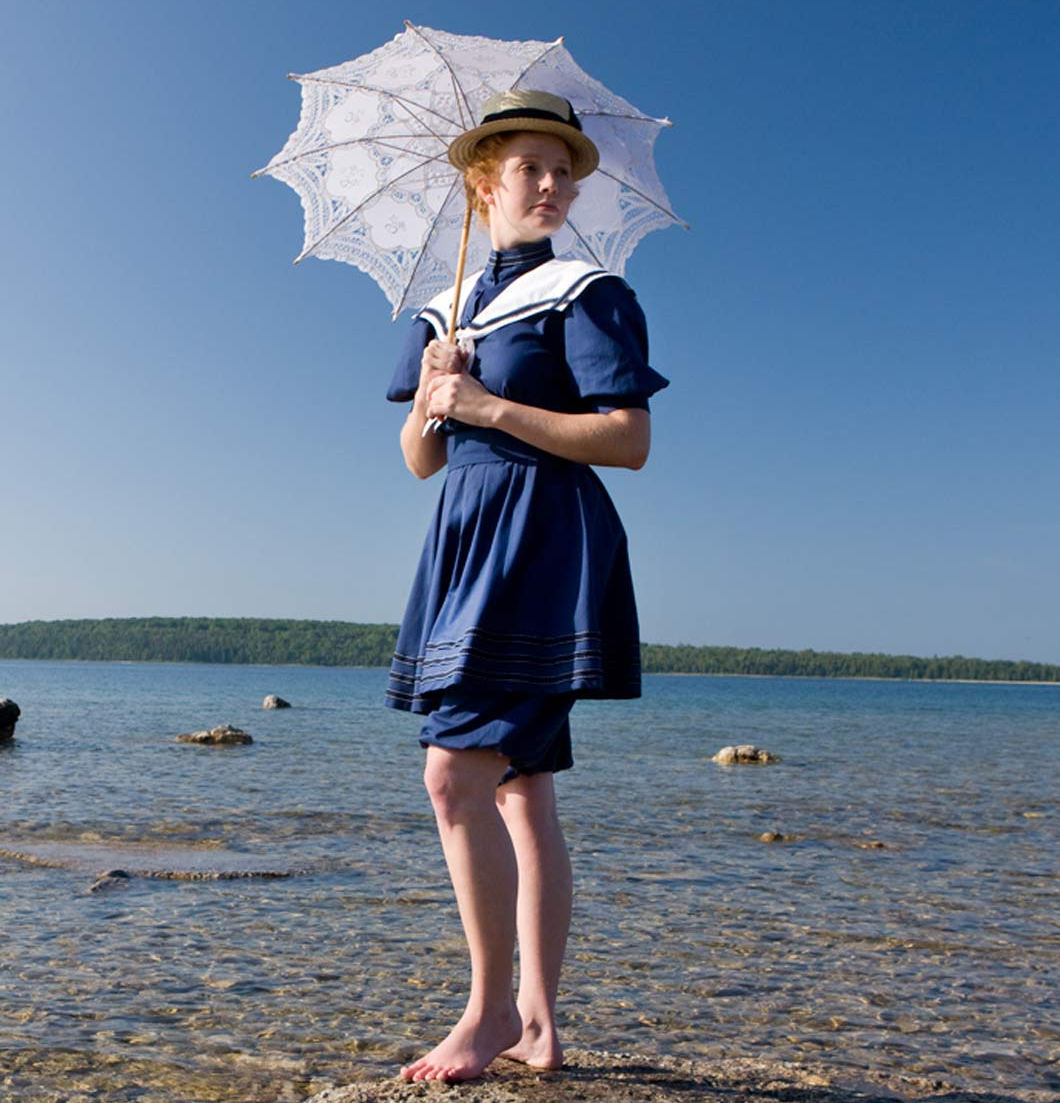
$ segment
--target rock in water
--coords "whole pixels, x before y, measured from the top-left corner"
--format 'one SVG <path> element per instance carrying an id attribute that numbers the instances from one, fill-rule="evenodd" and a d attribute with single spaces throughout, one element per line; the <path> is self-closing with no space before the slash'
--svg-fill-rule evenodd
<path id="1" fill-rule="evenodd" d="M 14 737 L 15 727 L 21 714 L 19 706 L 12 700 L 6 697 L 0 696 L 0 743 L 12 741 Z"/>
<path id="2" fill-rule="evenodd" d="M 280 709 L 292 707 L 290 703 L 284 699 L 274 694 L 271 694 L 265 697 L 263 704 L 263 708 L 268 709 Z"/>
<path id="3" fill-rule="evenodd" d="M 779 762 L 780 758 L 768 751 L 752 745 L 725 746 L 713 756 L 713 761 L 722 764 L 770 764 Z"/>
<path id="4" fill-rule="evenodd" d="M 242 745 L 254 743 L 252 737 L 245 731 L 227 724 L 223 724 L 210 730 L 181 734 L 176 737 L 176 742 L 206 745 Z"/>
<path id="5" fill-rule="evenodd" d="M 96 881 L 89 888 L 88 893 L 95 893 L 118 887 L 127 887 L 130 877 L 126 871 L 119 869 L 114 869 L 100 875 Z"/>

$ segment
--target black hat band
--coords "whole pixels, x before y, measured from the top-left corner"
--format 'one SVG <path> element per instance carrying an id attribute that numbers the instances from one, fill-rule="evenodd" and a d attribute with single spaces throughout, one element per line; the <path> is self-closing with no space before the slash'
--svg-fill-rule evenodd
<path id="1" fill-rule="evenodd" d="M 485 125 L 497 121 L 501 121 L 509 119 L 531 118 L 554 121 L 581 131 L 582 127 L 580 121 L 572 109 L 570 119 L 564 119 L 555 113 L 545 110 L 530 108 L 515 108 L 487 115 L 483 118 L 480 125 Z"/>

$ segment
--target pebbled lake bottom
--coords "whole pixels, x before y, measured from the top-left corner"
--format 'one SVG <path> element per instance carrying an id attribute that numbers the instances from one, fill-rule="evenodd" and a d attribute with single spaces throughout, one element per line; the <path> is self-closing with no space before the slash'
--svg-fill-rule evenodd
<path id="1" fill-rule="evenodd" d="M 708 1061 L 746 1057 L 825 1064 L 841 1079 L 878 1071 L 959 1082 L 977 1094 L 1060 1089 L 1060 947 L 1056 778 L 1060 772 L 1060 688 L 654 676 L 640 701 L 579 703 L 574 714 L 576 768 L 557 780 L 578 890 L 560 1008 L 566 1040 L 582 1049 L 643 1052 Z M 385 671 L 314 668 L 0 662 L 0 690 L 23 707 L 16 743 L 0 754 L 0 1101 L 295 1101 L 344 1082 L 388 1074 L 442 1036 L 461 1009 L 467 979 L 463 944 L 421 777 L 417 720 L 381 707 Z M 222 748 L 176 745 L 175 734 L 228 722 L 252 732 L 253 746 Z M 782 756 L 779 765 L 720 767 L 709 760 L 721 745 L 753 742 Z M 262 711 L 267 692 L 290 699 L 292 710 Z M 98 885 L 98 874 L 118 867 L 131 875 Z"/>

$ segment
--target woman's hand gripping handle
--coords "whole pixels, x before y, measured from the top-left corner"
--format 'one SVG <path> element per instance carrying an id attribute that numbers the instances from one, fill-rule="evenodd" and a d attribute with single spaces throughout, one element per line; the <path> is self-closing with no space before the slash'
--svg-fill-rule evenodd
<path id="1" fill-rule="evenodd" d="M 413 474 L 420 478 L 427 478 L 445 465 L 445 439 L 435 434 L 427 434 L 430 428 L 441 423 L 441 419 L 428 411 L 432 383 L 465 374 L 470 355 L 455 344 L 435 339 L 426 346 L 422 355 L 420 379 L 413 400 L 413 405 L 401 433 L 401 445 L 407 466 Z"/>
<path id="2" fill-rule="evenodd" d="M 431 406 L 431 399 L 437 389 L 436 380 L 465 374 L 473 352 L 473 346 L 468 342 L 453 343 L 449 341 L 432 340 L 425 349 L 422 362 L 420 389 L 424 391 L 427 401 L 427 420 L 422 430 L 422 435 L 426 436 L 429 430 L 437 431 L 450 411 L 441 411 Z"/>

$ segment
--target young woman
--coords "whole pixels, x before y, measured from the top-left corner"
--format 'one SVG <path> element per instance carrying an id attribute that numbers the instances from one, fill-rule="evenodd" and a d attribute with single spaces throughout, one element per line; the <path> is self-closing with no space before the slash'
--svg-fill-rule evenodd
<path id="1" fill-rule="evenodd" d="M 425 778 L 470 952 L 472 989 L 463 1017 L 436 1048 L 401 1071 L 410 1080 L 473 1080 L 499 1054 L 543 1069 L 562 1066 L 555 1016 L 557 990 L 571 912 L 571 867 L 556 808 L 553 774 L 572 765 L 569 712 L 578 697 L 630 698 L 640 694 L 638 629 L 624 531 L 592 464 L 640 469 L 647 459 L 650 441 L 648 397 L 668 383 L 648 366 L 644 316 L 625 282 L 585 263 L 555 261 L 549 237 L 563 226 L 581 180 L 597 167 L 598 155 L 567 101 L 546 93 L 519 90 L 488 100 L 482 123 L 452 143 L 449 160 L 464 173 L 469 196 L 488 228 L 493 249 L 486 270 L 464 283 L 459 345 L 444 340 L 452 294 L 441 296 L 418 314 L 387 398 L 413 403 L 400 437 L 407 466 L 420 479 L 448 467 L 441 500 L 423 552 L 392 664 L 387 704 L 427 715 L 420 738 L 427 751 Z M 519 938 L 519 992 L 512 998 L 513 956 Z"/>

